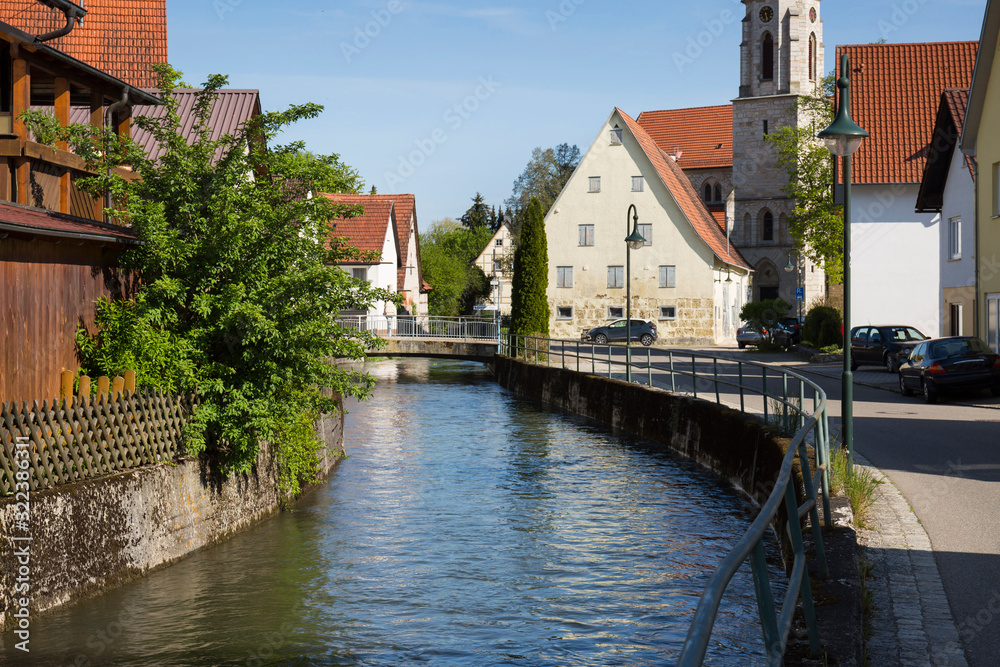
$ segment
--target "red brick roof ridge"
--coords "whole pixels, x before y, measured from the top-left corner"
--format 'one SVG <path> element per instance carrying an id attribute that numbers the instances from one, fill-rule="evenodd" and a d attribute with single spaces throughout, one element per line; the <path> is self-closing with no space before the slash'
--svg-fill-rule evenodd
<path id="1" fill-rule="evenodd" d="M 644 129 L 621 109 L 616 107 L 616 111 L 622 118 L 659 175 L 662 181 L 674 198 L 685 217 L 700 237 L 721 261 L 750 270 L 751 265 L 730 241 L 728 254 L 726 248 L 727 242 L 725 234 L 698 196 L 689 180 L 675 161 L 658 146 Z"/>
<path id="2" fill-rule="evenodd" d="M 669 151 L 675 147 L 681 148 L 682 155 L 679 161 L 682 169 L 724 169 L 732 167 L 733 133 L 733 104 L 650 111 L 641 112 L 636 123 L 647 132 L 659 148 Z"/>
<path id="3" fill-rule="evenodd" d="M 843 45 L 836 48 L 838 61 L 842 55 L 850 55 L 852 72 L 852 119 L 872 134 L 853 157 L 853 181 L 859 184 L 920 183 L 922 178 L 930 138 L 943 89 L 968 88 L 971 83 L 979 43 L 975 41 L 927 43 Z"/>
<path id="4" fill-rule="evenodd" d="M 352 194 L 318 193 L 334 202 L 347 205 L 359 205 L 364 207 L 364 214 L 351 218 L 337 218 L 331 221 L 332 231 L 335 236 L 347 239 L 349 244 L 362 252 L 373 251 L 379 253 L 380 261 L 388 225 L 392 224 L 392 219 L 395 212 L 394 201 L 399 195 L 360 195 Z M 399 249 L 398 229 L 393 229 L 393 239 Z M 343 263 L 358 263 L 346 259 Z"/>

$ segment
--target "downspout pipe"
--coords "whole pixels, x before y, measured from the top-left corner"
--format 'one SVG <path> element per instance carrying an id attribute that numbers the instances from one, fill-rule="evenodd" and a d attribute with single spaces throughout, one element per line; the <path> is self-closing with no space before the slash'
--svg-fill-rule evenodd
<path id="1" fill-rule="evenodd" d="M 127 88 L 123 90 L 121 99 L 109 105 L 105 111 L 105 118 L 104 123 L 105 129 L 109 127 L 112 119 L 115 112 L 129 104 L 129 92 Z M 106 208 L 112 208 L 111 194 L 110 189 L 106 194 Z M 112 169 L 109 163 L 107 174 L 110 179 Z"/>
<path id="2" fill-rule="evenodd" d="M 81 22 L 87 11 L 70 4 L 59 6 L 66 18 L 66 25 L 62 28 L 35 37 L 35 43 L 40 43 L 61 37 L 69 33 L 74 27 L 75 23 Z"/>

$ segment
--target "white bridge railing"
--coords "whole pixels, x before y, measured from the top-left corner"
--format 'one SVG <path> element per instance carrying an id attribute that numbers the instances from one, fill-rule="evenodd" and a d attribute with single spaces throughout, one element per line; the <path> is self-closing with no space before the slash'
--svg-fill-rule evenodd
<path id="1" fill-rule="evenodd" d="M 426 315 L 367 316 L 338 317 L 338 324 L 344 329 L 370 332 L 385 338 L 431 338 L 470 341 L 499 342 L 499 325 L 497 321 L 477 318 L 433 317 Z"/>

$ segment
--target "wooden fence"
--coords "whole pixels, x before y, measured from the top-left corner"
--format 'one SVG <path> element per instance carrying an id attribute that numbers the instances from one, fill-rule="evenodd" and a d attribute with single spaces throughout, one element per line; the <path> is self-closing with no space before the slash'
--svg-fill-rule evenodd
<path id="1" fill-rule="evenodd" d="M 81 395 L 39 402 L 3 404 L 0 408 L 0 496 L 14 494 L 16 481 L 28 482 L 32 491 L 98 477 L 142 466 L 173 460 L 181 452 L 184 426 L 191 418 L 196 402 L 192 397 L 164 396 L 160 390 L 137 392 L 127 387 L 125 378 L 115 378 L 112 391 L 107 378 L 100 378 L 96 397 L 81 391 Z M 26 457 L 29 464 L 25 480 L 23 462 Z M 22 474 L 20 480 L 15 476 L 20 470 Z"/>

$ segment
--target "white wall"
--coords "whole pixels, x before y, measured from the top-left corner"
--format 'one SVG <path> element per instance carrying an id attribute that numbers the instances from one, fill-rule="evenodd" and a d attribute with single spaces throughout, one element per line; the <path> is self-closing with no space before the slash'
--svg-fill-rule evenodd
<path id="1" fill-rule="evenodd" d="M 975 187 L 963 153 L 955 149 L 943 197 L 940 231 L 941 280 L 943 288 L 960 287 L 970 287 L 975 285 Z M 962 256 L 960 260 L 950 260 L 949 249 L 949 219 L 961 216 L 962 224 L 962 233 L 961 244 Z"/>
<path id="2" fill-rule="evenodd" d="M 927 335 L 936 335 L 940 330 L 940 300 L 941 296 L 939 215 L 914 213 L 919 184 L 892 184 L 888 185 L 853 185 L 852 190 L 851 224 L 852 242 L 851 269 L 852 273 L 851 326 L 870 324 L 904 324 L 914 326 Z"/>

